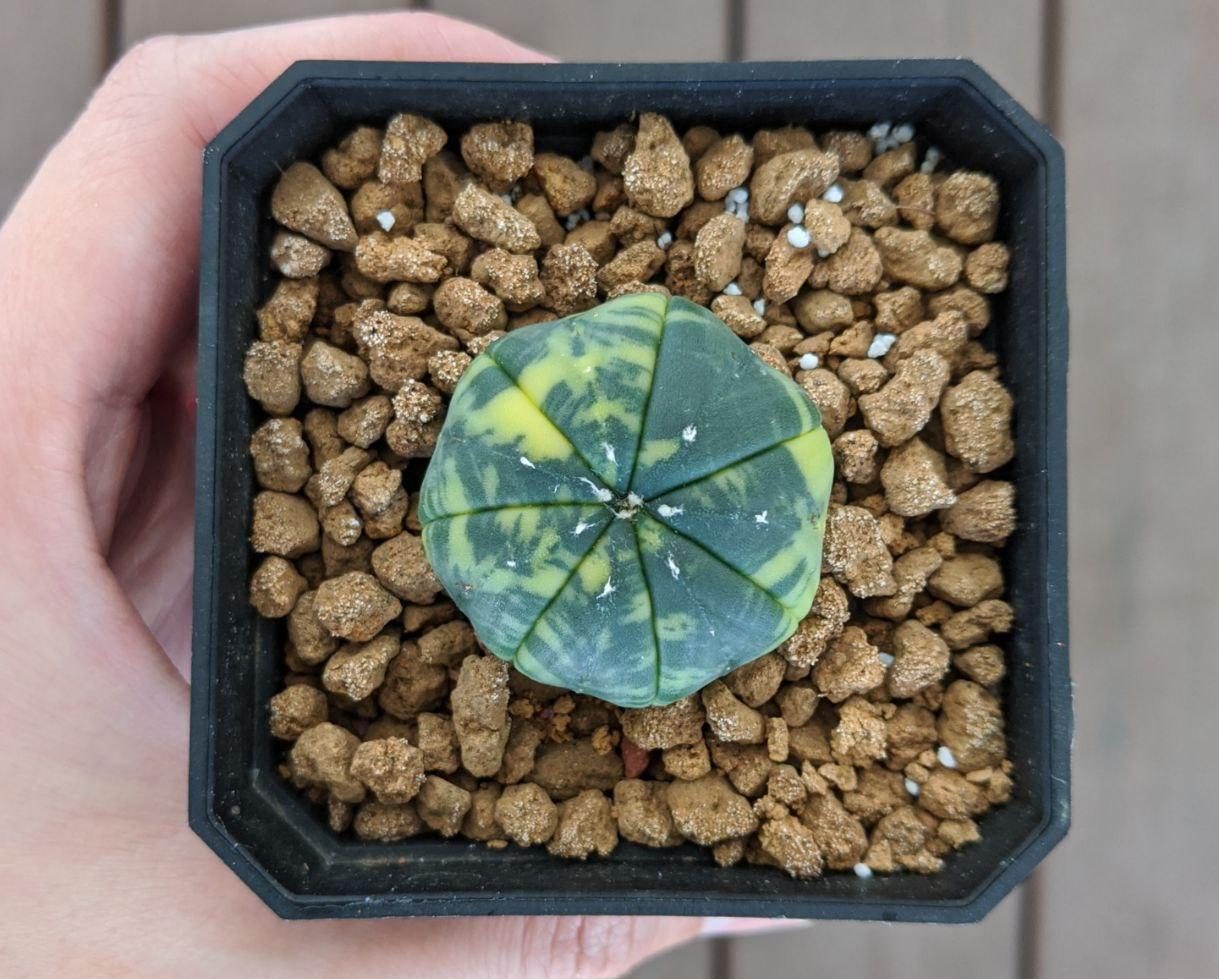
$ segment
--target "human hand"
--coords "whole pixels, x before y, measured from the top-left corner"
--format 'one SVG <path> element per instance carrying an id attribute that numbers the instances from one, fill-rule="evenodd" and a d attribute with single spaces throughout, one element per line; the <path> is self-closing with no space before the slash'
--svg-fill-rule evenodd
<path id="1" fill-rule="evenodd" d="M 5 679 L 0 688 L 0 743 L 4 744 L 1 864 L 9 897 L 0 926 L 0 947 L 13 975 L 213 976 L 245 973 L 269 979 L 334 973 L 476 977 L 614 975 L 705 928 L 699 919 L 565 917 L 287 923 L 275 918 L 187 828 L 185 819 L 193 492 L 194 331 L 201 151 L 216 132 L 292 61 L 307 58 L 533 61 L 544 57 L 479 28 L 427 14 L 391 14 L 306 22 L 218 35 L 155 39 L 136 48 L 113 70 L 77 123 L 51 153 L 0 231 L 0 344 L 0 472 L 0 539 L 7 545 L 0 580 L 0 612 L 6 624 Z"/>

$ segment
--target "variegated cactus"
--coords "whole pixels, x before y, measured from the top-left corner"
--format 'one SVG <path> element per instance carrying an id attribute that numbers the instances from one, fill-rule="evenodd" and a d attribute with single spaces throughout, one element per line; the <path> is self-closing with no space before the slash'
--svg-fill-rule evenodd
<path id="1" fill-rule="evenodd" d="M 669 703 L 764 653 L 789 636 L 811 605 L 819 579 L 822 532 L 832 476 L 832 454 L 817 411 L 794 383 L 763 363 L 710 312 L 683 299 L 639 293 L 565 319 L 523 328 L 493 343 L 468 369 L 455 393 L 423 485 L 419 512 L 427 557 L 487 648 L 532 678 L 629 707 Z"/>

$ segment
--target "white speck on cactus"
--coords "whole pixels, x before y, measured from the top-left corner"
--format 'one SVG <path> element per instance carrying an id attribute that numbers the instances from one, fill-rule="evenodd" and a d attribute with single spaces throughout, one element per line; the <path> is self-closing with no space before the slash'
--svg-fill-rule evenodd
<path id="1" fill-rule="evenodd" d="M 920 785 L 911 778 L 906 778 L 904 781 L 904 786 L 907 793 L 913 797 L 918 797 L 921 790 Z"/>
<path id="2" fill-rule="evenodd" d="M 768 510 L 763 510 L 762 512 L 754 515 L 755 523 L 759 525 L 768 525 Z"/>
<path id="3" fill-rule="evenodd" d="M 590 488 L 594 497 L 600 502 L 607 503 L 613 498 L 613 493 L 609 489 L 599 486 L 591 480 L 586 477 L 580 477 L 580 481 L 586 483 Z"/>
<path id="4" fill-rule="evenodd" d="M 665 518 L 683 514 L 684 512 L 684 506 L 679 506 L 675 507 L 667 504 L 660 504 L 657 508 L 657 512 L 660 516 Z"/>
<path id="5" fill-rule="evenodd" d="M 793 247 L 799 249 L 807 248 L 811 242 L 811 237 L 807 229 L 800 225 L 796 225 L 788 230 L 786 236 L 788 243 Z"/>
<path id="6" fill-rule="evenodd" d="M 536 465 L 530 460 L 526 456 L 522 455 L 519 459 L 520 464 L 525 467 L 531 469 L 537 469 Z"/>
<path id="7" fill-rule="evenodd" d="M 804 217 L 804 209 L 802 205 L 798 203 L 794 203 L 788 208 L 787 215 L 789 221 L 794 224 L 802 224 Z"/>
<path id="8" fill-rule="evenodd" d="M 844 194 L 844 190 L 840 183 L 835 182 L 828 187 L 821 199 L 831 203 L 839 203 L 843 200 Z"/>
<path id="9" fill-rule="evenodd" d="M 868 349 L 867 354 L 868 358 L 879 358 L 885 356 L 893 346 L 896 340 L 896 335 L 889 333 L 880 333 L 875 335 Z"/>
<path id="10" fill-rule="evenodd" d="M 376 218 L 377 222 L 384 232 L 389 232 L 395 226 L 395 218 L 392 212 L 388 210 L 384 210 L 376 213 Z"/>
<path id="11" fill-rule="evenodd" d="M 952 752 L 947 746 L 942 745 L 937 750 L 937 759 L 942 766 L 949 769 L 955 769 L 957 765 L 956 759 Z"/>
<path id="12" fill-rule="evenodd" d="M 813 370 L 817 368 L 819 364 L 819 358 L 816 354 L 810 353 L 804 353 L 799 360 L 799 366 L 801 370 Z"/>
<path id="13" fill-rule="evenodd" d="M 615 593 L 617 589 L 612 582 L 612 576 L 607 579 L 603 588 L 600 593 L 596 596 L 598 600 L 604 599 Z"/>
<path id="14" fill-rule="evenodd" d="M 853 869 L 856 876 L 862 879 L 871 879 L 873 876 L 873 872 L 869 866 L 866 863 L 860 862 L 854 865 Z"/>
<path id="15" fill-rule="evenodd" d="M 506 566 L 511 569 L 515 569 L 517 566 L 517 561 L 513 560 L 506 561 Z"/>
<path id="16" fill-rule="evenodd" d="M 731 281 L 724 287 L 723 292 L 724 295 L 733 296 L 738 296 L 742 294 L 740 287 L 735 281 Z"/>
<path id="17" fill-rule="evenodd" d="M 640 507 L 643 502 L 643 498 L 634 492 L 630 492 L 627 497 L 627 501 L 630 506 L 636 508 Z"/>
<path id="18" fill-rule="evenodd" d="M 573 531 L 573 536 L 578 536 L 590 528 L 591 525 L 581 520 L 577 524 Z"/>
<path id="19" fill-rule="evenodd" d="M 662 249 L 667 249 L 672 245 L 673 239 L 672 232 L 665 230 L 656 238 L 656 245 Z"/>
<path id="20" fill-rule="evenodd" d="M 611 463 L 616 463 L 616 453 L 614 448 L 609 442 L 602 442 L 602 446 L 606 459 Z"/>
<path id="21" fill-rule="evenodd" d="M 674 580 L 680 579 L 681 569 L 673 557 L 672 553 L 669 553 L 666 558 L 666 564 Z"/>
<path id="22" fill-rule="evenodd" d="M 693 444 L 697 437 L 698 432 L 697 427 L 691 424 L 686 426 L 682 431 L 681 436 L 683 441 L 687 444 Z"/>

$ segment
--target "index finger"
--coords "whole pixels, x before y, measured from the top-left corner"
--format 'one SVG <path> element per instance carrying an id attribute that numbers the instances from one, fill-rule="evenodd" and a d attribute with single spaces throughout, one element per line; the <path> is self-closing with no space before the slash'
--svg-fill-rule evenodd
<path id="1" fill-rule="evenodd" d="M 47 387 L 71 392 L 75 401 L 139 401 L 155 380 L 180 324 L 189 321 L 197 263 L 201 150 L 223 125 L 294 61 L 305 59 L 540 61 L 545 57 L 482 28 L 429 13 L 400 12 L 305 21 L 219 34 L 154 38 L 139 45 L 116 65 L 75 125 L 48 156 L 0 232 L 0 288 L 9 299 L 10 320 L 2 329 L 21 356 L 6 359 L 9 368 L 46 373 Z"/>

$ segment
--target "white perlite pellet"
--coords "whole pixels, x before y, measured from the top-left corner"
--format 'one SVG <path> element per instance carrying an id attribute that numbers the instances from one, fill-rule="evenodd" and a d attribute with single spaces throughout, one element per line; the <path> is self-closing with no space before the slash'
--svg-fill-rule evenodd
<path id="1" fill-rule="evenodd" d="M 376 213 L 376 221 L 385 233 L 391 231 L 395 224 L 396 220 L 392 212 L 387 210 Z"/>
<path id="2" fill-rule="evenodd" d="M 896 341 L 896 335 L 889 333 L 880 333 L 875 335 L 868 349 L 867 354 L 868 358 L 880 358 L 885 356 L 890 350 Z"/>
<path id="3" fill-rule="evenodd" d="M 954 769 L 958 766 L 955 757 L 950 749 L 946 746 L 941 745 L 937 750 L 937 759 L 942 766 L 949 769 Z"/>
<path id="4" fill-rule="evenodd" d="M 745 187 L 740 186 L 730 190 L 726 196 L 726 200 L 735 204 L 739 204 L 748 201 L 749 197 L 749 192 Z"/>
<path id="5" fill-rule="evenodd" d="M 882 140 L 888 137 L 892 128 L 892 123 L 888 121 L 879 121 L 871 126 L 867 135 L 874 141 Z"/>
<path id="6" fill-rule="evenodd" d="M 932 173 L 936 168 L 943 158 L 942 152 L 936 147 L 932 146 L 927 149 L 924 159 L 920 167 L 920 172 L 926 174 Z"/>
<path id="7" fill-rule="evenodd" d="M 800 356 L 799 363 L 800 370 L 815 370 L 819 364 L 819 358 L 816 354 L 810 353 L 806 353 Z"/>
<path id="8" fill-rule="evenodd" d="M 789 229 L 786 236 L 789 244 L 798 249 L 803 249 L 808 247 L 811 242 L 811 237 L 807 229 L 800 225 L 798 225 Z"/>
<path id="9" fill-rule="evenodd" d="M 916 798 L 919 796 L 921 789 L 920 785 L 911 778 L 906 778 L 904 781 L 904 787 L 908 794 Z"/>
<path id="10" fill-rule="evenodd" d="M 740 287 L 735 281 L 731 281 L 724 287 L 723 292 L 724 295 L 733 296 L 738 296 L 742 294 Z"/>
<path id="11" fill-rule="evenodd" d="M 830 203 L 839 203 L 843 200 L 844 194 L 844 190 L 840 183 L 835 182 L 828 188 L 822 196 L 822 199 Z"/>
<path id="12" fill-rule="evenodd" d="M 759 298 L 753 301 L 752 306 L 755 312 L 760 316 L 764 315 L 765 309 L 765 298 Z"/>
<path id="13" fill-rule="evenodd" d="M 804 209 L 802 205 L 798 203 L 794 203 L 788 208 L 787 215 L 789 221 L 794 224 L 802 224 L 804 217 Z"/>
<path id="14" fill-rule="evenodd" d="M 856 876 L 862 879 L 871 879 L 873 876 L 873 871 L 864 862 L 859 862 L 854 865 L 853 869 Z"/>
<path id="15" fill-rule="evenodd" d="M 672 244 L 673 240 L 673 236 L 671 232 L 666 230 L 657 237 L 656 242 L 657 246 L 662 249 L 668 249 Z"/>

